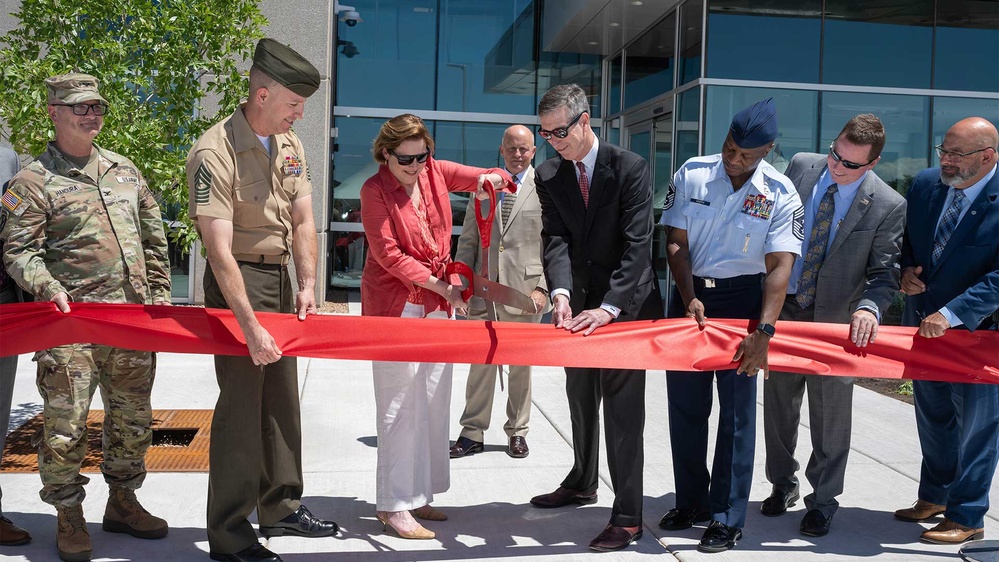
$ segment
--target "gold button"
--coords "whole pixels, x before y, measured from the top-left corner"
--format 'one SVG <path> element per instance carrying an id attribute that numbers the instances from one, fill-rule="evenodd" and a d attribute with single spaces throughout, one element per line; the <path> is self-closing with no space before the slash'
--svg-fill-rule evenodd
<path id="1" fill-rule="evenodd" d="M 498 248 L 500 252 L 502 252 L 504 251 L 504 247 L 501 243 Z"/>

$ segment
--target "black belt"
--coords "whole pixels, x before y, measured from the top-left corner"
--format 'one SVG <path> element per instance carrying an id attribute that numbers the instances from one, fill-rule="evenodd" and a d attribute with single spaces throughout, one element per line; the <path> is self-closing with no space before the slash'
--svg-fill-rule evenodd
<path id="1" fill-rule="evenodd" d="M 757 274 L 745 275 L 722 279 L 706 278 L 693 276 L 694 289 L 726 289 L 746 287 L 760 287 L 765 274 Z"/>

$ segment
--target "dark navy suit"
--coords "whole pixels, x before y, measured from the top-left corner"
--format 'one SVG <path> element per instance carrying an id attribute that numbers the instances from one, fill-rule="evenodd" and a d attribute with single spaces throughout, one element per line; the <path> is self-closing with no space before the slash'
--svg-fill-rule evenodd
<path id="1" fill-rule="evenodd" d="M 931 266 L 931 257 L 936 229 L 950 188 L 940 182 L 940 168 L 923 170 L 915 179 L 908 193 L 907 221 L 901 257 L 901 268 L 923 266 L 920 280 L 927 285 L 924 293 L 906 297 L 903 325 L 918 326 L 922 319 L 946 307 L 964 323 L 956 329 L 995 329 L 995 316 L 999 304 L 999 173 L 993 175 L 958 224 L 936 264 Z M 947 507 L 945 518 L 968 527 L 981 528 L 989 505 L 988 495 L 999 457 L 999 385 L 987 384 L 913 381 L 917 424 L 923 457 L 918 498 Z"/>

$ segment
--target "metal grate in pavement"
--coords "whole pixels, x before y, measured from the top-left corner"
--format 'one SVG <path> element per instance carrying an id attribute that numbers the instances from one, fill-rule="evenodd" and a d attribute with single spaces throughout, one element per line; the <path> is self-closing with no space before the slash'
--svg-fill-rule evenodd
<path id="1" fill-rule="evenodd" d="M 154 433 L 153 444 L 146 454 L 146 466 L 148 472 L 208 472 L 209 437 L 213 410 L 154 410 L 152 427 Z M 31 442 L 42 427 L 42 414 L 38 414 L 29 420 L 7 436 L 0 472 L 19 473 L 37 472 L 37 446 Z M 87 453 L 81 471 L 85 473 L 100 473 L 99 465 L 102 460 L 102 428 L 104 413 L 101 409 L 89 413 L 87 421 Z"/>

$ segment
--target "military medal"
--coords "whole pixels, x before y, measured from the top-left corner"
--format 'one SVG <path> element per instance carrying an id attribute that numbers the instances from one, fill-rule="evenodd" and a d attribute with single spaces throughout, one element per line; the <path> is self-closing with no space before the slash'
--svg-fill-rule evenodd
<path id="1" fill-rule="evenodd" d="M 302 172 L 302 162 L 300 158 L 296 156 L 285 156 L 285 163 L 282 169 L 285 175 L 290 175 L 299 176 Z"/>

